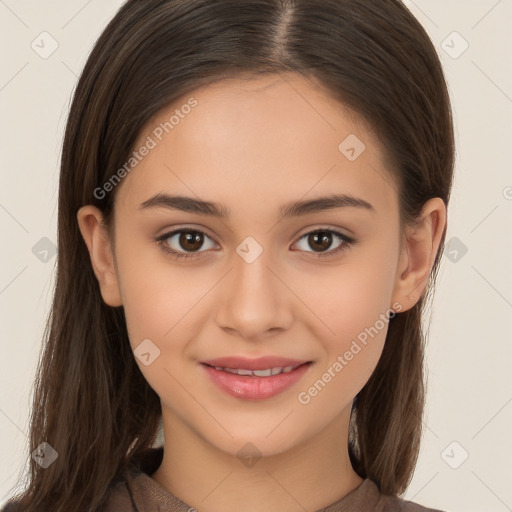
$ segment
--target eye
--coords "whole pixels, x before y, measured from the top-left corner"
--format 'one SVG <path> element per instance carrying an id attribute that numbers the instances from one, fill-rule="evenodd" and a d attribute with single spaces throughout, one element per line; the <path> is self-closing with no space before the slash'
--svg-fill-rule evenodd
<path id="1" fill-rule="evenodd" d="M 355 239 L 335 230 L 329 229 L 319 229 L 307 233 L 302 236 L 297 244 L 300 245 L 303 239 L 301 251 L 309 252 L 306 247 L 312 247 L 315 254 L 314 257 L 321 257 L 332 256 L 342 252 L 352 245 L 356 243 Z M 339 242 L 336 248 L 329 250 L 336 239 Z"/>
<path id="2" fill-rule="evenodd" d="M 207 234 L 199 230 L 191 229 L 180 229 L 161 235 L 154 240 L 162 249 L 166 253 L 177 259 L 184 258 L 196 258 L 198 253 L 205 252 L 205 250 L 199 250 L 204 244 L 206 240 L 210 240 L 211 246 L 206 248 L 206 250 L 215 247 L 215 244 Z M 335 230 L 329 229 L 318 229 L 302 235 L 296 245 L 302 244 L 301 250 L 307 252 L 313 252 L 315 257 L 321 257 L 332 256 L 342 252 L 352 245 L 356 243 L 355 239 Z M 335 249 L 330 249 L 334 241 L 337 240 L 338 244 Z M 307 246 L 312 247 L 314 251 L 308 251 Z"/>
<path id="3" fill-rule="evenodd" d="M 167 233 L 155 239 L 155 241 L 161 246 L 162 250 L 176 258 L 188 258 L 195 257 L 197 252 L 205 252 L 197 250 L 204 244 L 205 239 L 211 240 L 210 237 L 201 231 L 188 229 L 188 230 L 183 229 Z M 178 250 L 171 247 L 173 243 L 178 246 Z M 181 252 L 182 248 L 185 252 Z"/>

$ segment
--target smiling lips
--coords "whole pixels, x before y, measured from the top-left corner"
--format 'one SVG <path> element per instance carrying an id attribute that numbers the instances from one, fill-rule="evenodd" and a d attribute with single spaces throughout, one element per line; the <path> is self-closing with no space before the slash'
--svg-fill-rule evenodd
<path id="1" fill-rule="evenodd" d="M 228 357 L 205 361 L 201 363 L 208 375 L 218 387 L 229 394 L 238 398 L 253 400 L 258 400 L 272 397 L 286 390 L 298 381 L 308 371 L 311 361 L 302 361 L 269 356 L 256 359 L 250 359 L 238 357 Z"/>

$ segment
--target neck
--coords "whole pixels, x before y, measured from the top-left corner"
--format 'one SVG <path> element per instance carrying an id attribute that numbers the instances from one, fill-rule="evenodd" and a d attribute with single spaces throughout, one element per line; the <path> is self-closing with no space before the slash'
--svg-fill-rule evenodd
<path id="1" fill-rule="evenodd" d="M 353 471 L 348 454 L 348 432 L 349 410 L 345 411 L 326 428 L 306 442 L 283 453 L 251 458 L 250 448 L 247 447 L 248 457 L 239 457 L 220 450 L 189 429 L 168 410 L 162 407 L 165 444 L 162 464 L 152 476 L 159 484 L 187 504 L 205 512 L 233 512 L 243 510 L 247 512 L 274 511 L 289 511 L 318 510 L 339 500 L 359 486 L 363 480 Z"/>

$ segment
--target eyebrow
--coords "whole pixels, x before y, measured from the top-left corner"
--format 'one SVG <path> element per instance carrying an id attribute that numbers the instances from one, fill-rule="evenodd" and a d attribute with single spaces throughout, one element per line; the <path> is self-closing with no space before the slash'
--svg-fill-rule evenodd
<path id="1" fill-rule="evenodd" d="M 159 193 L 140 204 L 139 209 L 157 208 L 165 208 L 203 215 L 211 216 L 223 219 L 228 218 L 230 214 L 230 210 L 223 205 L 214 202 L 197 199 L 191 197 L 176 195 L 171 195 L 164 193 Z M 354 207 L 361 208 L 375 213 L 374 207 L 368 202 L 364 200 L 348 194 L 335 194 L 304 201 L 298 201 L 284 205 L 280 210 L 281 218 L 295 217 L 337 208 Z"/>

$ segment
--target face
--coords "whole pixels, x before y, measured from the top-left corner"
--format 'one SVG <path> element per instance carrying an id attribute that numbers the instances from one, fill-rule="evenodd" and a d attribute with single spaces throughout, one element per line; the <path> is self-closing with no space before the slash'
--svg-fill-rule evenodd
<path id="1" fill-rule="evenodd" d="M 157 115 L 141 133 L 135 148 L 152 147 L 117 187 L 115 209 L 115 292 L 124 308 L 130 339 L 140 370 L 161 399 L 164 421 L 228 453 L 235 454 L 243 443 L 251 442 L 264 454 L 277 454 L 312 439 L 329 426 L 349 417 L 352 401 L 370 377 L 381 355 L 392 309 L 405 310 L 398 285 L 401 265 L 398 195 L 380 145 L 354 114 L 333 100 L 318 84 L 293 74 L 247 79 L 229 79 L 194 91 Z M 215 367 L 248 370 L 274 368 L 275 375 L 238 375 Z M 212 214 L 213 206 L 199 208 L 193 201 L 213 202 L 223 216 Z M 103 297 L 114 306 L 115 301 L 102 284 Z M 188 197 L 172 202 L 163 195 Z M 306 203 L 302 208 L 288 208 L 296 202 Z M 314 203 L 324 197 L 332 200 Z"/>

